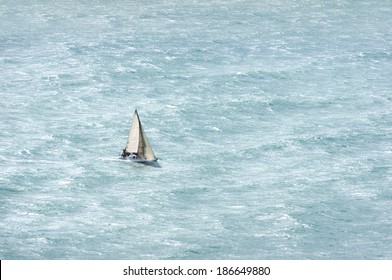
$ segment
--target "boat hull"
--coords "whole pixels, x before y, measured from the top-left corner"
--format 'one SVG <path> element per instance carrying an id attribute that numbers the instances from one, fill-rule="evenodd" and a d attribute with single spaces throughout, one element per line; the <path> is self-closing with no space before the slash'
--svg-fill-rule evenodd
<path id="1" fill-rule="evenodd" d="M 158 158 L 150 159 L 151 160 L 144 159 L 140 159 L 128 157 L 120 157 L 120 159 L 132 162 L 141 163 L 153 163 L 158 161 Z"/>

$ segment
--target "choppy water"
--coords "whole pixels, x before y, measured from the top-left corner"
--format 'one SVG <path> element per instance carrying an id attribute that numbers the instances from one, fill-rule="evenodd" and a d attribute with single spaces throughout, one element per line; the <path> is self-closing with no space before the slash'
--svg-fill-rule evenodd
<path id="1" fill-rule="evenodd" d="M 386 1 L 135 1 L 15 1 L 1 0 L 0 5 L 0 259 L 392 259 L 392 1 Z M 160 158 L 160 168 L 127 163 L 115 159 L 125 144 L 134 108 L 137 108 L 154 151 Z"/>

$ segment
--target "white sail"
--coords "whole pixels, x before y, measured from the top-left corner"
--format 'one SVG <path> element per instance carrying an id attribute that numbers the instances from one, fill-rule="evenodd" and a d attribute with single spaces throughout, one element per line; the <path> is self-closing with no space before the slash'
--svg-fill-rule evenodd
<path id="1" fill-rule="evenodd" d="M 136 109 L 132 120 L 130 131 L 128 138 L 128 140 L 126 146 L 126 152 L 129 153 L 137 153 L 140 141 L 140 123 L 137 111 Z"/>
<path id="2" fill-rule="evenodd" d="M 144 131 L 138 115 L 138 114 L 136 109 L 132 120 L 131 127 L 125 151 L 130 154 L 137 154 L 138 160 L 146 160 L 150 161 L 151 160 L 155 161 L 157 159 L 154 153 L 146 135 Z"/>
<path id="3" fill-rule="evenodd" d="M 144 134 L 144 130 L 140 124 L 141 128 L 141 136 L 144 148 L 144 151 L 143 151 L 145 159 L 150 160 L 156 159 L 155 155 L 150 144 L 149 143 L 148 139 L 145 133 Z"/>

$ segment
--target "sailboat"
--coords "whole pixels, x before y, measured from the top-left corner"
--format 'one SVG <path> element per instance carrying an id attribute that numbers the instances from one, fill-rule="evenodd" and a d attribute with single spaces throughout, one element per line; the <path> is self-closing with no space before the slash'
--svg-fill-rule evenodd
<path id="1" fill-rule="evenodd" d="M 137 110 L 135 110 L 132 120 L 129 134 L 127 144 L 120 157 L 122 159 L 129 160 L 135 162 L 146 163 L 155 162 L 159 159 L 155 155 L 144 131 L 138 114 Z"/>

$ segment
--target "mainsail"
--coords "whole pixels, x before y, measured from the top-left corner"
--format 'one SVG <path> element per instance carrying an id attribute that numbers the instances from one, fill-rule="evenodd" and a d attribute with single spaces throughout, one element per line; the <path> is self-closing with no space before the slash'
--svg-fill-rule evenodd
<path id="1" fill-rule="evenodd" d="M 150 160 L 157 160 L 151 146 L 141 124 L 137 110 L 135 110 L 131 125 L 131 127 L 126 146 L 125 151 L 130 154 L 137 154 L 139 159 Z"/>

